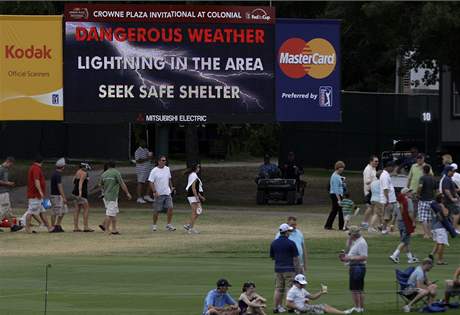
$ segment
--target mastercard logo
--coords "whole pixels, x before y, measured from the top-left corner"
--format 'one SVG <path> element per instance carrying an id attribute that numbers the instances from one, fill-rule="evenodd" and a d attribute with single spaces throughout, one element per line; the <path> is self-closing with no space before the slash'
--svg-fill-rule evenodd
<path id="1" fill-rule="evenodd" d="M 322 79 L 327 77 L 334 71 L 336 64 L 336 51 L 329 41 L 321 38 L 316 38 L 307 42 L 300 38 L 290 38 L 281 45 L 278 55 L 279 65 L 284 74 L 289 77 L 294 79 L 298 79 L 308 75 L 313 78 L 318 79 Z"/>

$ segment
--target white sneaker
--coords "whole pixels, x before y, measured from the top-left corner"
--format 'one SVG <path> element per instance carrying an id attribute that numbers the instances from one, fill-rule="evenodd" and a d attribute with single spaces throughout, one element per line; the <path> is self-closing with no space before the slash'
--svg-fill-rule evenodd
<path id="1" fill-rule="evenodd" d="M 379 230 L 376 229 L 371 227 L 371 228 L 368 229 L 368 232 L 371 233 L 379 233 Z"/>
<path id="2" fill-rule="evenodd" d="M 152 225 L 152 232 L 158 231 L 157 230 L 157 225 Z"/>
<path id="3" fill-rule="evenodd" d="M 191 234 L 199 234 L 199 231 L 193 228 L 192 228 L 188 230 L 188 233 Z"/>
<path id="4" fill-rule="evenodd" d="M 406 305 L 402 308 L 403 310 L 403 312 L 407 313 L 411 312 L 411 310 L 409 306 L 407 305 Z"/>
<path id="5" fill-rule="evenodd" d="M 278 313 L 284 313 L 288 311 L 281 305 L 276 309 L 278 309 Z"/>
<path id="6" fill-rule="evenodd" d="M 147 195 L 146 194 L 143 198 L 143 200 L 144 200 L 148 202 L 153 203 L 154 201 L 154 199 Z"/>
<path id="7" fill-rule="evenodd" d="M 166 226 L 166 230 L 170 231 L 174 231 L 177 229 L 171 224 L 167 224 Z"/>
<path id="8" fill-rule="evenodd" d="M 137 203 L 139 204 L 143 204 L 148 203 L 142 198 L 137 198 Z"/>
<path id="9" fill-rule="evenodd" d="M 356 311 L 356 310 L 353 306 L 352 308 L 344 311 L 345 314 L 350 314 Z"/>
<path id="10" fill-rule="evenodd" d="M 358 313 L 364 313 L 364 308 L 355 308 L 355 311 Z"/>
<path id="11" fill-rule="evenodd" d="M 389 259 L 396 264 L 399 264 L 400 260 L 399 261 L 399 257 L 395 257 L 392 255 L 388 257 L 390 258 Z"/>
<path id="12" fill-rule="evenodd" d="M 388 235 L 389 234 L 388 230 L 382 230 L 381 234 L 384 235 Z"/>
<path id="13" fill-rule="evenodd" d="M 183 224 L 183 228 L 187 231 L 190 231 L 191 227 L 190 224 L 186 224 L 184 226 Z"/>
<path id="14" fill-rule="evenodd" d="M 414 264 L 419 262 L 419 259 L 417 257 L 413 257 L 413 258 L 408 260 L 409 265 L 410 264 Z"/>

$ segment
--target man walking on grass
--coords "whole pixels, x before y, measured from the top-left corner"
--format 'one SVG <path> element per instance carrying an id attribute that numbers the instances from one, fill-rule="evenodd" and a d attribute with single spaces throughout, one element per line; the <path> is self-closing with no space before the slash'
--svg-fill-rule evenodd
<path id="1" fill-rule="evenodd" d="M 150 174 L 149 180 L 155 199 L 153 207 L 154 207 L 152 231 L 154 232 L 157 231 L 157 224 L 158 218 L 160 213 L 167 213 L 167 219 L 166 230 L 170 231 L 174 231 L 177 229 L 172 225 L 173 209 L 173 205 L 171 193 L 174 191 L 171 178 L 171 173 L 169 168 L 166 164 L 167 160 L 165 156 L 161 155 L 158 160 L 158 166 L 153 169 Z"/>
<path id="2" fill-rule="evenodd" d="M 103 230 L 113 235 L 119 235 L 117 227 L 117 214 L 119 213 L 118 200 L 120 187 L 125 193 L 128 199 L 131 200 L 131 196 L 126 185 L 123 180 L 119 171 L 115 169 L 115 162 L 111 161 L 107 164 L 108 168 L 101 176 L 100 185 L 103 189 L 103 193 L 104 197 L 103 199 L 106 210 L 106 217 L 104 223 L 98 226 Z"/>
<path id="3" fill-rule="evenodd" d="M 50 199 L 52 207 L 51 221 L 51 225 L 54 226 L 53 232 L 64 232 L 64 231 L 61 225 L 64 216 L 67 211 L 67 201 L 64 190 L 62 182 L 62 173 L 66 164 L 64 158 L 60 158 L 56 163 L 56 168 L 51 178 L 50 187 Z"/>
<path id="4" fill-rule="evenodd" d="M 26 216 L 26 225 L 25 229 L 27 233 L 36 233 L 31 228 L 31 220 L 32 216 L 39 215 L 44 225 L 45 225 L 49 232 L 53 232 L 53 227 L 49 224 L 45 210 L 42 204 L 43 200 L 45 196 L 46 190 L 45 178 L 42 171 L 42 167 L 43 157 L 37 157 L 34 162 L 30 167 L 28 171 L 28 184 L 27 188 L 28 208 Z"/>
<path id="5" fill-rule="evenodd" d="M 388 231 L 387 226 L 398 207 L 395 191 L 390 174 L 394 171 L 394 164 L 393 160 L 386 163 L 386 164 L 384 169 L 381 174 L 379 179 L 380 185 L 380 196 L 381 202 L 384 206 L 384 222 L 382 230 L 382 235 L 387 235 Z"/>
<path id="6" fill-rule="evenodd" d="M 3 164 L 1 164 L 0 169 L 0 220 L 7 218 L 12 224 L 10 229 L 12 233 L 20 230 L 24 227 L 13 223 L 12 219 L 14 218 L 11 205 L 10 198 L 10 192 L 11 188 L 15 187 L 15 183 L 10 181 L 9 180 L 9 170 L 12 166 L 15 160 L 14 157 L 7 157 Z"/>
<path id="7" fill-rule="evenodd" d="M 139 146 L 136 150 L 134 154 L 136 164 L 137 186 L 137 203 L 141 204 L 145 204 L 147 202 L 154 202 L 150 195 L 150 186 L 146 183 L 150 173 L 153 167 L 152 162 L 152 152 L 149 151 L 146 144 L 146 141 L 142 139 L 139 142 Z M 145 189 L 145 194 L 143 193 Z"/>
<path id="8" fill-rule="evenodd" d="M 270 257 L 275 261 L 275 280 L 274 303 L 273 313 L 283 313 L 287 311 L 282 305 L 283 298 L 288 289 L 292 287 L 295 274 L 300 272 L 299 255 L 296 244 L 293 241 L 289 240 L 289 235 L 294 229 L 285 223 L 280 225 L 279 230 L 280 236 L 271 243 L 270 252 Z"/>

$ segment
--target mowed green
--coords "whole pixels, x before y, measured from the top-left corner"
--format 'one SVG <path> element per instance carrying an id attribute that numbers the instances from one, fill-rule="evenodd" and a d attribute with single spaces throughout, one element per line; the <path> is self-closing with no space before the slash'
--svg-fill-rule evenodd
<path id="1" fill-rule="evenodd" d="M 164 217 L 161 217 L 161 230 L 155 233 L 149 232 L 150 212 L 146 209 L 126 209 L 119 215 L 121 236 L 106 236 L 100 232 L 49 234 L 44 232 L 34 235 L 4 232 L 0 236 L 1 259 L 0 314 L 43 314 L 44 308 L 45 265 L 50 263 L 48 314 L 151 314 L 200 315 L 205 294 L 214 287 L 216 280 L 221 277 L 228 278 L 233 285 L 230 291 L 234 297 L 238 297 L 242 283 L 247 280 L 256 282 L 258 291 L 267 298 L 271 310 L 274 279 L 273 274 L 273 263 L 268 256 L 269 245 L 279 224 L 283 222 L 287 215 L 297 215 L 300 226 L 305 234 L 309 251 L 308 290 L 316 292 L 322 282 L 328 285 L 329 293 L 318 301 L 343 309 L 351 307 L 351 298 L 348 289 L 347 268 L 337 260 L 337 254 L 344 246 L 345 236 L 343 232 L 324 232 L 322 226 L 327 209 L 323 207 L 308 210 L 303 206 L 286 207 L 278 206 L 245 208 L 216 206 L 205 213 L 196 226 L 202 233 L 198 235 L 186 235 L 180 227 L 189 215 L 186 205 L 179 205 L 174 219 L 179 231 L 169 232 L 163 231 Z M 394 265 L 387 258 L 398 242 L 397 232 L 387 237 L 373 235 L 368 237 L 370 257 L 366 279 L 366 308 L 369 314 L 400 314 L 396 311 Z M 444 287 L 443 280 L 451 277 L 460 260 L 460 241 L 452 240 L 446 256 L 451 265 L 434 268 L 430 275 L 431 279 L 438 280 L 442 291 Z M 432 241 L 423 240 L 418 234 L 413 240 L 414 252 L 421 258 L 427 255 L 432 246 Z M 100 208 L 92 211 L 91 220 L 94 226 L 102 219 L 103 213 Z M 65 219 L 64 229 L 71 231 L 70 216 Z M 400 268 L 408 267 L 403 258 Z"/>

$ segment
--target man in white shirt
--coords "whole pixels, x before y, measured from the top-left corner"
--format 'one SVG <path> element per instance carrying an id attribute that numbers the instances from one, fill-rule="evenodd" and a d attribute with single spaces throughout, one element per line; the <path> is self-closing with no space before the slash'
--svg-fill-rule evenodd
<path id="1" fill-rule="evenodd" d="M 381 202 L 384 206 L 384 221 L 382 231 L 383 236 L 389 233 L 387 227 L 392 218 L 393 214 L 399 206 L 396 197 L 395 191 L 390 174 L 394 171 L 395 165 L 393 161 L 386 162 L 386 164 L 384 169 L 381 174 L 379 179 L 380 185 L 380 196 Z"/>
<path id="2" fill-rule="evenodd" d="M 309 304 L 309 300 L 315 300 L 328 292 L 322 289 L 322 290 L 315 294 L 311 294 L 307 291 L 305 289 L 307 282 L 303 274 L 299 274 L 294 277 L 293 285 L 287 294 L 286 300 L 286 304 L 288 308 L 293 310 L 297 313 L 320 314 L 328 313 L 333 314 L 349 314 L 350 312 L 341 311 L 337 309 L 326 304 L 319 304 L 315 305 Z"/>
<path id="3" fill-rule="evenodd" d="M 363 183 L 364 197 L 366 205 L 366 209 L 364 215 L 363 221 L 361 226 L 364 230 L 369 228 L 369 220 L 372 214 L 371 201 L 370 202 L 371 196 L 371 183 L 377 179 L 376 175 L 377 169 L 379 162 L 378 156 L 371 156 L 369 160 L 369 164 L 365 168 L 363 172 Z"/>
<path id="4" fill-rule="evenodd" d="M 136 164 L 137 186 L 137 203 L 141 204 L 145 204 L 147 202 L 152 202 L 154 201 L 149 194 L 150 189 L 148 184 L 146 188 L 145 195 L 144 196 L 144 186 L 148 178 L 153 166 L 152 163 L 152 153 L 147 148 L 145 140 L 140 140 L 139 145 L 134 154 Z"/>
<path id="5" fill-rule="evenodd" d="M 154 207 L 152 231 L 157 231 L 157 224 L 159 213 L 167 212 L 167 221 L 166 230 L 170 231 L 174 231 L 177 229 L 172 225 L 173 209 L 173 205 L 172 198 L 171 194 L 174 189 L 171 178 L 171 173 L 169 168 L 166 164 L 167 160 L 165 156 L 161 155 L 158 160 L 158 166 L 154 168 L 151 172 L 149 176 L 149 180 L 155 199 L 153 206 Z"/>

